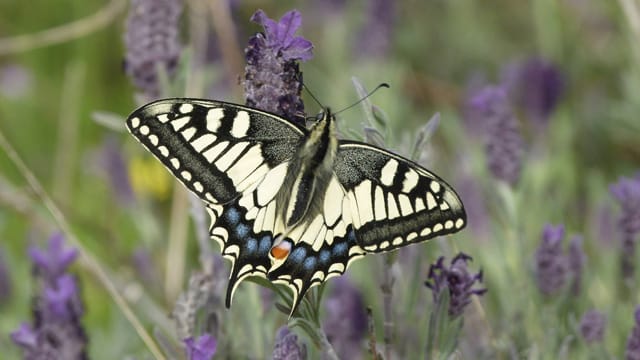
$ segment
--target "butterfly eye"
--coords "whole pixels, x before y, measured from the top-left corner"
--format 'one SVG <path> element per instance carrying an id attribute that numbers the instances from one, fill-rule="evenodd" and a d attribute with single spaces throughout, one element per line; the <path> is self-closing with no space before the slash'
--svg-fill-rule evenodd
<path id="1" fill-rule="evenodd" d="M 276 245 L 271 248 L 270 253 L 270 254 L 274 259 L 279 260 L 283 260 L 287 258 L 290 252 L 292 247 L 291 242 L 285 240 Z"/>

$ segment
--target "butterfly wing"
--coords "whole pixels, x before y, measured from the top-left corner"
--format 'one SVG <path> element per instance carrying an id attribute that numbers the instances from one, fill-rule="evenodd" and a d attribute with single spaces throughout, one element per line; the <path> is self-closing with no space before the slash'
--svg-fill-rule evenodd
<path id="1" fill-rule="evenodd" d="M 224 204 L 234 199 L 264 177 L 266 173 L 291 157 L 306 135 L 306 130 L 277 116 L 254 109 L 228 103 L 206 100 L 177 98 L 155 101 L 140 108 L 130 115 L 126 122 L 128 130 L 190 190 L 208 204 Z"/>
<path id="2" fill-rule="evenodd" d="M 208 100 L 188 99 L 167 99 L 150 103 L 135 111 L 127 120 L 127 129 L 153 154 L 190 190 L 203 200 L 212 220 L 209 235 L 220 244 L 222 253 L 232 264 L 226 302 L 229 307 L 236 287 L 245 278 L 251 275 L 265 277 L 271 265 L 268 255 L 276 232 L 276 203 L 275 194 L 279 190 L 286 173 L 289 159 L 294 155 L 306 135 L 306 130 L 277 116 L 254 109 L 232 104 Z"/>
<path id="3" fill-rule="evenodd" d="M 446 182 L 416 163 L 382 149 L 363 143 L 352 141 L 340 141 L 334 171 L 350 201 L 351 215 L 357 242 L 363 249 L 369 252 L 389 251 L 402 246 L 427 240 L 433 237 L 457 232 L 466 225 L 466 214 L 460 198 Z"/>
<path id="4" fill-rule="evenodd" d="M 331 277 L 341 275 L 353 261 L 365 255 L 365 251 L 357 244 L 354 230 L 351 219 L 352 212 L 347 194 L 339 183 L 338 179 L 334 176 L 329 181 L 325 188 L 324 196 L 309 209 L 303 220 L 287 233 L 285 241 L 290 241 L 293 245 L 288 257 L 282 264 L 276 264 L 269 272 L 267 276 L 272 282 L 287 285 L 292 291 L 293 297 L 292 314 L 298 306 L 304 295 L 310 288 L 323 282 Z"/>

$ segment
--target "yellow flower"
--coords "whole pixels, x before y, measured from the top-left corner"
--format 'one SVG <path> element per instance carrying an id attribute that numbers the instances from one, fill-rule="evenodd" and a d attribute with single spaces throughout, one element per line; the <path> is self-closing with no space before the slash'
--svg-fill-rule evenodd
<path id="1" fill-rule="evenodd" d="M 129 171 L 130 181 L 135 192 L 144 196 L 152 197 L 158 200 L 165 200 L 169 197 L 172 187 L 172 178 L 163 165 L 153 158 L 148 156 L 138 156 L 132 158 L 129 163 Z"/>

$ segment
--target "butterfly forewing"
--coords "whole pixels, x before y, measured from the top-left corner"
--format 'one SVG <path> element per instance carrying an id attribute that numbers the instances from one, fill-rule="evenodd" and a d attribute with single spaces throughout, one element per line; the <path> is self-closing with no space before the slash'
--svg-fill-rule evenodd
<path id="1" fill-rule="evenodd" d="M 150 103 L 135 111 L 127 120 L 127 129 L 152 153 L 188 188 L 205 201 L 211 204 L 222 204 L 230 201 L 261 179 L 268 171 L 292 156 L 304 138 L 306 130 L 273 115 L 237 105 L 206 100 L 186 99 L 167 99 Z"/>
<path id="2" fill-rule="evenodd" d="M 462 203 L 453 189 L 444 181 L 415 163 L 386 151 L 363 143 L 347 141 L 341 141 L 338 151 L 334 171 L 346 191 L 351 203 L 352 219 L 358 244 L 368 252 L 388 251 L 408 244 L 459 231 L 466 225 L 466 216 Z"/>

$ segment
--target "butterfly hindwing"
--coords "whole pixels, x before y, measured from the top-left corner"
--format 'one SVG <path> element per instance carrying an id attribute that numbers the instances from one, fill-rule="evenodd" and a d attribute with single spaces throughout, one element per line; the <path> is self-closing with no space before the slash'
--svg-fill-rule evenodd
<path id="1" fill-rule="evenodd" d="M 341 187 L 337 178 L 333 177 L 326 187 L 324 196 L 319 203 L 310 208 L 303 221 L 299 223 L 286 235 L 286 239 L 292 242 L 293 246 L 286 260 L 268 273 L 267 278 L 275 283 L 285 284 L 292 290 L 293 298 L 292 313 L 299 304 L 308 289 L 325 281 L 331 277 L 341 275 L 353 261 L 365 255 L 365 251 L 357 244 L 355 232 L 351 219 L 350 203 L 343 188 Z"/>
<path id="2" fill-rule="evenodd" d="M 371 252 L 388 251 L 412 243 L 420 242 L 434 237 L 460 231 L 466 224 L 466 215 L 459 197 L 449 185 L 437 176 L 411 161 L 374 146 L 354 141 L 341 141 L 338 151 L 334 169 L 351 202 L 352 219 L 358 244 L 365 250 Z"/>
<path id="3" fill-rule="evenodd" d="M 208 100 L 188 99 L 167 99 L 153 102 L 138 109 L 127 119 L 127 129 L 152 153 L 190 190 L 206 202 L 212 204 L 222 204 L 237 198 L 241 193 L 263 177 L 268 171 L 292 156 L 306 135 L 306 130 L 288 121 L 270 114 L 238 105 Z"/>

